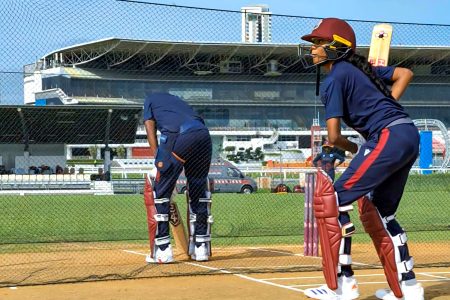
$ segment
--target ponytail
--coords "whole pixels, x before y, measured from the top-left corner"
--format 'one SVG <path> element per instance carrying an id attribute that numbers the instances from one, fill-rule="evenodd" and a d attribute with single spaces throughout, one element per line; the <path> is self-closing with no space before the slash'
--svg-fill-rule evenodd
<path id="1" fill-rule="evenodd" d="M 349 54 L 344 57 L 344 59 L 362 71 L 375 85 L 386 97 L 393 98 L 389 89 L 386 85 L 374 72 L 371 65 L 364 56 L 357 54 L 350 50 Z"/>

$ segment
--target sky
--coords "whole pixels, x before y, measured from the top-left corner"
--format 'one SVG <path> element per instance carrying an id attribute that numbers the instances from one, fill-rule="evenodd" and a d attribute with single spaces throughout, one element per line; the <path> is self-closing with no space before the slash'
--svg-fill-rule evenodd
<path id="1" fill-rule="evenodd" d="M 321 18 L 334 17 L 350 20 L 431 24 L 445 24 L 449 26 L 433 26 L 396 24 L 392 40 L 393 45 L 436 46 L 450 47 L 450 0 L 339 0 L 264 0 L 256 2 L 244 0 L 145 0 L 92 0 L 0 0 L 0 97 L 0 104 L 16 104 L 23 103 L 23 73 L 24 65 L 32 64 L 45 55 L 61 48 L 111 37 L 130 39 L 211 42 L 241 42 L 241 14 L 237 13 L 241 7 L 256 4 L 267 4 L 272 14 Z M 319 19 L 284 17 L 274 17 L 272 24 L 272 43 L 298 43 L 302 34 L 309 33 Z M 366 45 L 370 44 L 371 28 L 376 23 L 360 22 L 350 22 L 354 27 L 359 45 Z M 145 4 L 145 2 L 173 5 L 228 10 L 233 12 L 213 11 Z M 369 4 L 373 5 L 372 9 L 367 8 Z"/>
<path id="2" fill-rule="evenodd" d="M 247 6 L 253 4 L 268 4 L 271 12 L 275 14 L 290 15 L 313 17 L 334 17 L 348 19 L 399 22 L 450 25 L 450 0 L 339 0 L 311 0 L 307 1 L 303 0 L 263 0 L 259 2 L 240 0 L 173 0 L 169 1 L 159 0 L 148 0 L 148 2 L 187 6 L 232 10 L 239 10 L 241 6 Z"/>

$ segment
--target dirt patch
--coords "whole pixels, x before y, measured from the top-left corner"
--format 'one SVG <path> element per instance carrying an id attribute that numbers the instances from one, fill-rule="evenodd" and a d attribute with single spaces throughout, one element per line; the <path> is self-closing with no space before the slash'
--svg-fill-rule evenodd
<path id="1" fill-rule="evenodd" d="M 155 299 L 157 294 L 163 299 L 175 300 L 184 299 L 214 300 L 223 299 L 259 299 L 263 300 L 276 299 L 291 300 L 308 299 L 302 294 L 302 289 L 323 283 L 321 272 L 303 272 L 301 273 L 270 273 L 246 275 L 231 275 L 185 276 L 162 278 L 111 281 L 20 287 L 16 289 L 4 288 L 0 289 L 0 298 L 14 300 L 39 300 L 43 299 L 50 300 L 63 299 L 70 300 L 125 299 Z M 450 269 L 436 268 L 432 269 L 417 269 L 418 280 L 435 280 L 421 282 L 425 288 L 426 299 L 441 300 L 450 299 Z M 374 294 L 377 289 L 386 287 L 381 270 L 362 270 L 357 272 L 357 278 L 360 283 L 359 287 L 361 295 L 359 299 L 375 300 Z M 440 276 L 442 281 L 438 279 L 431 276 Z M 426 277 L 423 273 L 431 275 Z"/>
<path id="2" fill-rule="evenodd" d="M 184 255 L 177 256 L 177 263 L 166 265 L 147 265 L 144 260 L 148 247 L 141 243 L 68 243 L 53 245 L 43 245 L 39 247 L 34 247 L 32 252 L 23 250 L 15 253 L 6 253 L 0 254 L 0 287 L 55 283 L 140 278 L 148 278 L 193 275 L 207 275 L 224 273 L 222 271 L 245 274 L 259 272 L 281 272 L 310 271 L 321 270 L 321 259 L 316 257 L 303 257 L 303 246 L 281 245 L 272 246 L 228 247 L 214 248 L 214 254 L 211 261 L 202 263 L 203 267 L 194 266 Z M 418 266 L 441 264 L 448 265 L 450 259 L 444 249 L 449 249 L 446 243 L 433 243 L 428 245 L 428 252 L 425 244 L 410 244 L 411 252 Z M 356 269 L 370 269 L 380 267 L 376 253 L 371 244 L 354 244 L 352 250 L 354 265 Z"/>

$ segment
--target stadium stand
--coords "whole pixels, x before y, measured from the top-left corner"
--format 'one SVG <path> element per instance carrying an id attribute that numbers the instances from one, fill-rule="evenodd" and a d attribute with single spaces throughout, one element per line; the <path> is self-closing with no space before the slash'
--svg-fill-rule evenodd
<path id="1" fill-rule="evenodd" d="M 154 159 L 114 159 L 111 165 L 111 169 L 113 173 L 120 174 L 122 178 L 127 178 L 127 174 L 143 174 L 147 173 L 154 168 Z"/>
<path id="2" fill-rule="evenodd" d="M 102 180 L 91 180 L 92 175 L 88 174 L 43 174 L 29 175 L 5 174 L 0 176 L 0 195 L 11 194 L 18 194 L 22 195 L 29 194 L 83 194 L 106 195 L 113 194 L 113 185 L 111 182 Z"/>

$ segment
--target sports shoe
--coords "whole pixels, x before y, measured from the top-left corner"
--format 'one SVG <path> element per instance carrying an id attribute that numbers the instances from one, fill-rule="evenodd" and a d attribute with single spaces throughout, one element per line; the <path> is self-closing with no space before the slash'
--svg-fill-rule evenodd
<path id="1" fill-rule="evenodd" d="M 359 292 L 357 282 L 353 276 L 349 277 L 341 276 L 338 279 L 338 289 L 334 290 L 329 289 L 327 285 L 323 285 L 317 288 L 313 288 L 307 289 L 303 292 L 306 296 L 314 299 L 331 300 L 350 300 L 355 299 L 359 297 Z"/>
<path id="2" fill-rule="evenodd" d="M 153 256 L 152 258 L 150 254 L 147 255 L 145 259 L 147 263 L 157 263 L 161 264 L 170 263 L 174 261 L 173 257 L 173 253 L 171 245 L 169 244 L 167 248 L 164 250 L 162 250 L 158 247 L 156 247 L 156 251 L 154 257 Z"/>
<path id="3" fill-rule="evenodd" d="M 194 251 L 194 252 L 191 256 L 192 259 L 198 261 L 208 261 L 209 259 L 209 252 L 205 242 L 199 245 L 201 246 L 195 246 Z"/>
<path id="4" fill-rule="evenodd" d="M 388 289 L 381 289 L 376 291 L 375 295 L 378 299 L 389 300 L 397 300 L 401 299 L 406 300 L 424 300 L 424 290 L 420 283 L 419 284 L 415 278 L 410 280 L 404 281 L 401 282 L 401 289 L 403 294 L 403 298 L 398 298 L 394 295 L 392 291 Z"/>

